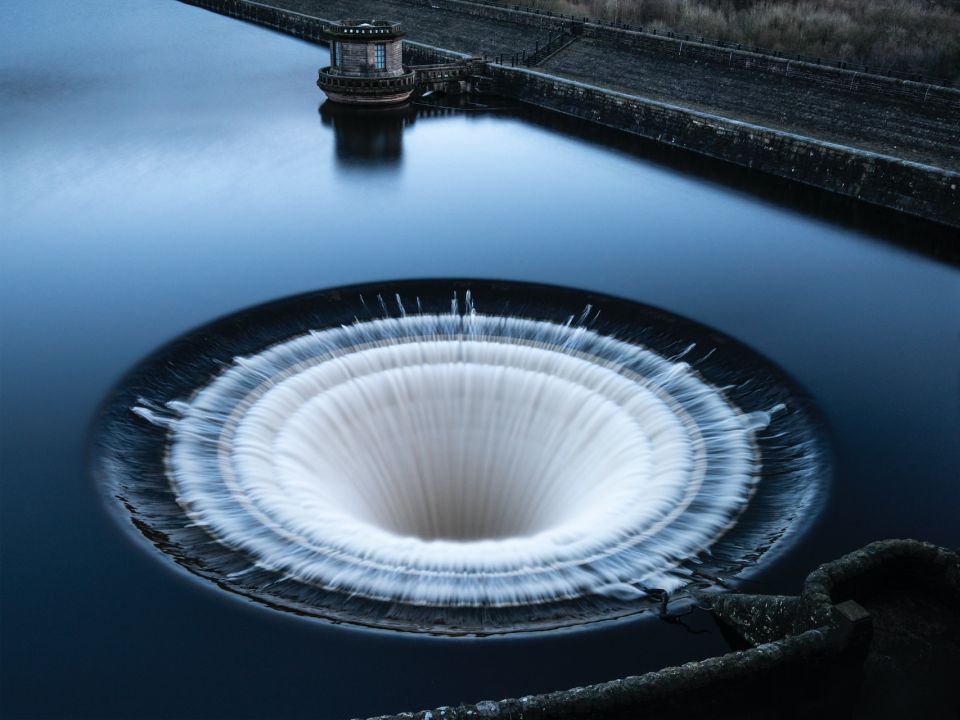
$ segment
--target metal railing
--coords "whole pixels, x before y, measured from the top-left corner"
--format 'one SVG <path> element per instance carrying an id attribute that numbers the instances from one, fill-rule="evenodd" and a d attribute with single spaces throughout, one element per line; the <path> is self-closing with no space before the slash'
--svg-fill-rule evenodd
<path id="1" fill-rule="evenodd" d="M 492 58 L 494 62 L 515 67 L 532 67 L 542 62 L 581 36 L 584 23 L 578 21 L 574 21 L 555 31 L 548 34 L 545 42 L 536 41 L 533 49 L 525 49 L 512 53 L 501 53 Z"/>

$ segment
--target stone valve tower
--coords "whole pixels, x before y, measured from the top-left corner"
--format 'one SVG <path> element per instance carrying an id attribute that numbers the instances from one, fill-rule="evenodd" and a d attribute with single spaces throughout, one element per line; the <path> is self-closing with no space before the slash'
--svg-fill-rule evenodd
<path id="1" fill-rule="evenodd" d="M 330 39 L 331 66 L 320 69 L 317 85 L 333 102 L 358 105 L 381 105 L 401 103 L 409 99 L 415 88 L 415 72 L 405 70 L 402 64 L 402 43 L 403 31 L 399 22 L 377 20 L 344 20 L 330 23 L 325 29 Z"/>

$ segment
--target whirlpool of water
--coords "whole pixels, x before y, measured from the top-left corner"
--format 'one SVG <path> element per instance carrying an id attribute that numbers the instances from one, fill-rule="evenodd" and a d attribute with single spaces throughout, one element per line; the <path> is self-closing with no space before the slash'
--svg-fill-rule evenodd
<path id="1" fill-rule="evenodd" d="M 805 400 L 777 370 L 739 344 L 686 321 L 636 304 L 554 288 L 473 281 L 369 286 L 320 293 L 237 314 L 176 343 L 147 361 L 119 392 L 103 431 L 103 464 L 111 490 L 125 505 L 143 534 L 187 569 L 226 588 L 281 610 L 386 629 L 454 635 L 539 631 L 581 625 L 643 612 L 655 601 L 713 590 L 775 555 L 816 514 L 825 485 L 823 454 Z"/>

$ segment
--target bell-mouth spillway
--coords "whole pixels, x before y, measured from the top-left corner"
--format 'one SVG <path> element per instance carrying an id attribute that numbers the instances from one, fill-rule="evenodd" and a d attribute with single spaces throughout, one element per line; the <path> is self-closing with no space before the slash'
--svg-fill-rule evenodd
<path id="1" fill-rule="evenodd" d="M 318 292 L 244 310 L 188 334 L 152 355 L 126 378 L 106 407 L 98 432 L 97 467 L 104 485 L 143 536 L 193 574 L 275 609 L 374 628 L 445 635 L 486 635 L 570 628 L 642 613 L 664 600 L 725 586 L 770 561 L 805 529 L 823 502 L 828 471 L 824 446 L 809 401 L 778 369 L 736 341 L 682 318 L 637 303 L 569 289 L 518 283 L 437 280 L 373 284 Z"/>

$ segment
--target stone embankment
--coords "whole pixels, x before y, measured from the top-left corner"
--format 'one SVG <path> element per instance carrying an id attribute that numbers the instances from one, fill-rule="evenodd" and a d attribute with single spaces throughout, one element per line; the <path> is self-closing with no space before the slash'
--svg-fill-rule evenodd
<path id="1" fill-rule="evenodd" d="M 878 78 L 868 86 L 861 75 L 845 72 L 846 77 L 834 77 L 841 71 L 726 50 L 727 62 L 706 47 L 680 41 L 668 41 L 672 47 L 629 39 L 623 43 L 584 37 L 537 68 L 544 72 L 772 129 L 960 172 L 960 92 L 935 88 L 925 103 L 919 85 Z M 919 99 L 910 92 L 921 92 Z"/>
<path id="2" fill-rule="evenodd" d="M 661 101 L 642 98 L 593 85 L 565 80 L 538 71 L 492 66 L 489 71 L 495 81 L 489 88 L 509 97 L 524 97 L 527 102 L 683 148 L 694 149 L 699 153 L 912 214 L 960 226 L 960 208 L 958 204 L 960 175 L 926 165 L 797 134 Z"/>
<path id="3" fill-rule="evenodd" d="M 712 613 L 733 644 L 745 648 L 722 656 L 597 685 L 546 694 L 382 717 L 378 720 L 538 720 L 743 717 L 756 718 L 835 717 L 879 718 L 894 717 L 945 717 L 960 709 L 954 681 L 960 666 L 960 555 L 943 548 L 910 539 L 878 541 L 817 569 L 808 576 L 799 596 L 719 595 L 712 600 Z"/>
<path id="4" fill-rule="evenodd" d="M 402 21 L 411 47 L 445 50 L 488 59 L 479 88 L 716 158 L 960 228 L 960 90 L 714 45 L 685 37 L 669 37 L 469 0 L 274 0 L 274 6 L 247 0 L 186 0 L 192 4 L 264 24 L 310 40 L 323 41 L 322 20 L 374 15 Z M 565 32 L 571 39 L 542 59 L 537 51 Z M 543 61 L 535 68 L 521 67 L 524 57 Z"/>

